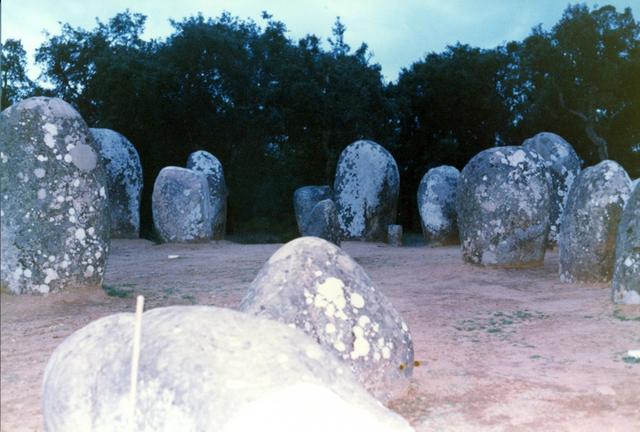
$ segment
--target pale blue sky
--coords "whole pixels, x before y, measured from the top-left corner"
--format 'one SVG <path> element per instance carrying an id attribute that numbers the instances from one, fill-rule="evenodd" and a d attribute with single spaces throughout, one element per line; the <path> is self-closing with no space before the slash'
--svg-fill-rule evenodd
<path id="1" fill-rule="evenodd" d="M 172 32 L 168 18 L 178 19 L 201 12 L 207 17 L 215 17 L 225 10 L 242 18 L 252 18 L 261 25 L 260 12 L 266 10 L 288 26 L 290 38 L 297 39 L 309 33 L 315 34 L 325 40 L 331 35 L 331 26 L 338 15 L 347 28 L 346 41 L 356 49 L 364 40 L 374 54 L 373 61 L 381 64 L 384 76 L 389 80 L 395 80 L 402 67 L 407 67 L 430 51 L 441 51 L 449 44 L 460 42 L 485 48 L 491 48 L 506 41 L 522 39 L 528 35 L 532 27 L 540 23 L 547 29 L 558 21 L 563 11 L 570 2 L 566 0 L 354 0 L 347 1 L 327 0 L 310 1 L 306 0 L 172 0 L 2 0 L 2 40 L 9 38 L 21 39 L 31 60 L 35 49 L 44 41 L 43 29 L 55 35 L 59 30 L 58 22 L 67 22 L 74 26 L 94 28 L 96 16 L 103 21 L 128 8 L 133 12 L 139 12 L 148 15 L 145 38 L 164 38 Z M 637 20 L 640 8 L 640 0 L 612 0 L 599 5 L 612 4 L 620 10 L 631 6 Z M 37 69 L 30 67 L 30 76 L 37 76 Z M 593 1 L 586 4 L 593 6 Z"/>

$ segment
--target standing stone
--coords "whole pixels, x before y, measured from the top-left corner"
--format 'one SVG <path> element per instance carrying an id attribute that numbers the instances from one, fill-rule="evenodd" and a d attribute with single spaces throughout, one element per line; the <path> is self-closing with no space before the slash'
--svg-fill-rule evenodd
<path id="1" fill-rule="evenodd" d="M 142 314 L 140 352 L 134 420 L 131 419 L 129 393 L 134 316 L 130 313 L 119 313 L 99 319 L 72 334 L 53 353 L 44 372 L 42 404 L 45 431 L 51 432 L 99 430 L 104 431 L 219 431 L 223 432 L 268 431 L 294 432 L 303 431 L 413 431 L 406 421 L 380 404 L 365 391 L 343 364 L 301 331 L 276 322 L 225 309 L 203 306 L 175 306 L 153 309 Z"/>
<path id="2" fill-rule="evenodd" d="M 457 185 L 460 173 L 454 166 L 440 166 L 431 169 L 424 175 L 420 183 L 417 194 L 417 200 L 423 234 L 427 244 L 436 245 L 443 245 L 454 244 L 459 241 L 458 236 L 456 209 L 456 195 Z"/>
<path id="3" fill-rule="evenodd" d="M 212 234 L 212 223 L 208 184 L 205 175 L 188 169 L 177 167 L 165 167 L 160 172 L 155 182 L 152 198 L 152 210 L 155 229 L 164 242 L 189 242 L 208 241 Z"/>
<path id="4" fill-rule="evenodd" d="M 616 234 L 622 211 L 630 193 L 630 180 L 624 169 L 614 161 L 607 160 L 582 171 L 571 189 L 562 219 L 559 242 L 560 279 L 564 282 L 605 282 L 611 279 L 614 263 Z"/>
<path id="5" fill-rule="evenodd" d="M 0 170 L 1 224 L 1 289 L 15 294 L 30 293 L 48 293 L 76 287 L 101 285 L 109 249 L 109 220 L 106 177 L 103 165 L 89 130 L 81 116 L 66 102 L 55 98 L 33 97 L 15 104 L 0 113 Z"/>
<path id="6" fill-rule="evenodd" d="M 91 133 L 105 164 L 106 169 L 110 212 L 110 229 L 112 238 L 138 238 L 140 229 L 140 205 L 143 182 L 142 169 L 139 156 L 133 144 L 122 135 L 112 130 L 92 128 Z"/>
<path id="7" fill-rule="evenodd" d="M 313 208 L 310 214 L 304 231 L 301 235 L 306 236 L 315 236 L 331 242 L 339 246 L 340 244 L 340 232 L 339 225 L 335 203 L 330 199 L 326 199 L 317 203 Z"/>
<path id="8" fill-rule="evenodd" d="M 393 224 L 388 226 L 387 241 L 388 244 L 395 247 L 399 247 L 402 246 L 402 242 L 403 232 L 402 225 Z"/>
<path id="9" fill-rule="evenodd" d="M 615 266 L 612 283 L 613 299 L 614 303 L 633 304 L 640 304 L 640 188 L 635 187 L 631 195 L 624 208 L 617 231 L 616 244 Z"/>
<path id="10" fill-rule="evenodd" d="M 552 245 L 557 244 L 557 242 L 562 214 L 568 197 L 569 191 L 573 183 L 580 171 L 581 163 L 580 159 L 571 145 L 558 135 L 548 132 L 542 132 L 523 142 L 523 147 L 536 152 L 541 156 L 543 160 L 551 179 L 551 208 L 550 221 L 549 244 Z"/>
<path id="11" fill-rule="evenodd" d="M 187 162 L 187 168 L 201 173 L 205 174 L 208 184 L 211 210 L 212 220 L 212 235 L 213 239 L 218 240 L 224 239 L 226 228 L 228 190 L 226 184 L 222 165 L 216 157 L 205 151 L 196 151 L 189 156 Z"/>
<path id="12" fill-rule="evenodd" d="M 549 226 L 550 202 L 549 184 L 544 165 L 539 155 L 521 147 L 510 146 L 491 148 L 483 151 L 470 160 L 461 173 L 457 188 L 456 205 L 461 246 L 464 260 L 474 264 L 502 266 L 510 267 L 539 265 L 543 263 Z"/>
<path id="13" fill-rule="evenodd" d="M 335 198 L 342 238 L 381 241 L 386 240 L 387 226 L 395 223 L 399 190 L 399 173 L 395 160 L 387 150 L 373 141 L 361 140 L 353 143 L 345 148 L 339 158 L 334 184 Z"/>
<path id="14" fill-rule="evenodd" d="M 313 237 L 303 237 L 294 240 L 281 247 L 266 263 L 252 283 L 239 308 L 243 311 L 280 321 L 303 330 L 323 346 L 346 362 L 359 380 L 373 395 L 382 400 L 388 400 L 405 388 L 411 376 L 413 367 L 413 346 L 408 327 L 388 299 L 374 287 L 370 279 L 361 267 L 342 250 L 329 242 Z"/>
<path id="15" fill-rule="evenodd" d="M 303 236 L 305 236 L 306 228 L 313 209 L 318 202 L 328 199 L 332 199 L 332 192 L 330 187 L 326 185 L 320 186 L 304 186 L 295 190 L 294 195 L 294 209 L 299 232 Z"/>

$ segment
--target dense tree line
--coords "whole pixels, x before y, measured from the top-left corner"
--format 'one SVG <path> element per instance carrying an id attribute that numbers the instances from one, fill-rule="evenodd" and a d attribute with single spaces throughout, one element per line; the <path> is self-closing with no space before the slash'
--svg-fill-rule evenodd
<path id="1" fill-rule="evenodd" d="M 164 40 L 143 41 L 145 16 L 125 11 L 90 30 L 64 25 L 37 50 L 36 60 L 42 68 L 43 87 L 27 78 L 25 53 L 19 41 L 7 40 L 2 49 L 2 107 L 33 94 L 56 95 L 75 105 L 91 127 L 107 127 L 121 132 L 135 144 L 141 156 L 145 178 L 142 219 L 147 236 L 151 228 L 150 196 L 157 172 L 166 165 L 184 166 L 189 153 L 202 149 L 215 154 L 223 164 L 230 191 L 228 229 L 233 233 L 269 231 L 285 237 L 296 235 L 291 196 L 296 187 L 311 184 L 331 184 L 340 151 L 356 139 L 371 138 L 389 149 L 399 164 L 401 175 L 400 221 L 408 229 L 419 230 L 415 199 L 418 182 L 428 168 L 448 163 L 461 169 L 478 151 L 496 145 L 520 144 L 523 139 L 543 130 L 558 133 L 572 143 L 587 166 L 605 158 L 618 160 L 634 178 L 640 176 L 640 24 L 629 9 L 619 12 L 611 6 L 590 9 L 580 4 L 568 7 L 559 22 L 547 32 L 539 26 L 525 39 L 486 50 L 458 44 L 428 55 L 402 71 L 397 82 L 386 84 L 365 43 L 354 51 L 344 41 L 345 26 L 337 19 L 327 49 L 316 36 L 309 35 L 297 41 L 288 38 L 286 26 L 263 12 L 264 26 L 226 14 L 214 19 L 196 16 L 173 22 L 174 32 Z"/>

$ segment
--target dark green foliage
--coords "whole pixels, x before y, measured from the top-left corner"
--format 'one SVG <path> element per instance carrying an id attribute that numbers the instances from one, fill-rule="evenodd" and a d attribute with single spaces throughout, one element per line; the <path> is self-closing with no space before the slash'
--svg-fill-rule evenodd
<path id="1" fill-rule="evenodd" d="M 142 41 L 146 16 L 126 11 L 90 30 L 62 25 L 59 34 L 51 36 L 35 53 L 49 92 L 75 105 L 90 126 L 115 129 L 133 142 L 140 154 L 144 172 L 142 235 L 152 237 L 151 194 L 159 169 L 169 165 L 184 166 L 190 152 L 208 150 L 222 162 L 229 191 L 228 232 L 238 238 L 283 241 L 296 235 L 292 201 L 293 190 L 307 184 L 332 184 L 339 153 L 355 139 L 373 139 L 389 149 L 398 162 L 401 178 L 399 221 L 407 232 L 420 230 L 415 193 L 420 179 L 429 168 L 447 163 L 461 169 L 477 152 L 497 144 L 516 144 L 542 130 L 558 133 L 570 142 L 589 165 L 606 156 L 624 165 L 632 178 L 640 176 L 640 26 L 629 9 L 618 13 L 611 5 L 593 9 L 581 5 L 568 7 L 559 22 L 548 32 L 538 27 L 524 40 L 486 50 L 459 44 L 448 47 L 443 53 L 431 53 L 402 71 L 397 82 L 386 84 L 365 43 L 354 51 L 344 42 L 345 26 L 337 19 L 327 48 L 312 34 L 296 42 L 288 38 L 286 26 L 263 12 L 263 26 L 225 14 L 212 20 L 198 15 L 172 23 L 175 31 L 165 40 Z M 19 41 L 8 40 L 2 48 L 2 107 L 31 95 L 45 92 L 25 75 L 25 54 Z"/>

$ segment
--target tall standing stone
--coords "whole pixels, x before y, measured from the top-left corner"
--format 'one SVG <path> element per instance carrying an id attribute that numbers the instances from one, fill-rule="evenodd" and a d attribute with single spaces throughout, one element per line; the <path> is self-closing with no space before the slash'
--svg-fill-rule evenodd
<path id="1" fill-rule="evenodd" d="M 152 197 L 152 207 L 154 226 L 161 239 L 166 242 L 201 242 L 208 241 L 212 234 L 212 222 L 208 183 L 204 174 L 180 167 L 166 167 L 161 170 L 156 179 Z"/>
<path id="2" fill-rule="evenodd" d="M 100 156 L 87 126 L 81 116 L 66 102 L 55 98 L 33 97 L 13 105 L 0 113 L 0 122 L 1 274 L 2 288 L 12 293 L 47 293 L 83 286 L 97 286 L 102 284 L 109 247 L 109 220 L 106 177 Z"/>
<path id="3" fill-rule="evenodd" d="M 582 171 L 571 189 L 562 219 L 559 240 L 560 279 L 564 282 L 605 282 L 610 280 L 613 270 L 617 227 L 624 207 L 630 193 L 630 180 L 624 169 L 614 161 L 606 160 Z"/>
<path id="4" fill-rule="evenodd" d="M 612 282 L 613 300 L 616 303 L 631 304 L 640 304 L 640 188 L 636 186 L 625 206 L 617 230 L 615 264 Z"/>
<path id="5" fill-rule="evenodd" d="M 367 240 L 384 241 L 387 233 L 387 226 L 395 223 L 399 190 L 399 174 L 396 162 L 390 153 L 377 143 L 367 140 L 360 140 L 351 144 L 344 149 L 339 158 L 334 184 L 334 194 L 342 238 Z"/>
<path id="6" fill-rule="evenodd" d="M 541 156 L 543 160 L 551 179 L 551 208 L 550 221 L 549 244 L 553 245 L 557 243 L 561 218 L 569 193 L 569 191 L 581 168 L 581 163 L 580 159 L 571 145 L 560 136 L 549 132 L 542 132 L 523 142 L 523 147 L 536 152 Z"/>
<path id="7" fill-rule="evenodd" d="M 189 156 L 187 162 L 187 168 L 201 173 L 205 175 L 208 183 L 212 220 L 212 238 L 218 240 L 223 239 L 226 231 L 227 203 L 228 190 L 226 184 L 222 165 L 216 157 L 205 151 L 196 151 Z"/>
<path id="8" fill-rule="evenodd" d="M 364 386 L 379 399 L 388 400 L 406 388 L 412 373 L 413 365 L 413 344 L 409 330 L 403 319 L 383 293 L 376 288 L 361 266 L 339 248 L 329 242 L 313 237 L 302 237 L 289 242 L 274 253 L 256 276 L 240 306 L 241 311 L 274 319 L 301 329 L 345 362 Z"/>
<path id="9" fill-rule="evenodd" d="M 140 230 L 140 206 L 143 181 L 141 162 L 138 153 L 132 143 L 119 133 L 109 129 L 92 128 L 90 130 L 100 153 L 105 163 L 107 178 L 110 213 L 110 229 L 112 238 L 138 238 Z"/>
<path id="10" fill-rule="evenodd" d="M 417 196 L 417 200 L 423 234 L 426 242 L 432 245 L 439 245 L 454 244 L 458 242 L 457 216 L 455 209 L 457 185 L 460 173 L 454 166 L 440 166 L 431 169 L 424 175 L 419 185 Z"/>
<path id="11" fill-rule="evenodd" d="M 538 154 L 521 147 L 510 146 L 492 148 L 482 151 L 469 161 L 461 173 L 457 189 L 456 204 L 458 225 L 463 257 L 465 261 L 476 264 L 512 267 L 541 265 L 544 258 L 549 227 L 550 203 L 549 183 L 544 165 Z"/>

